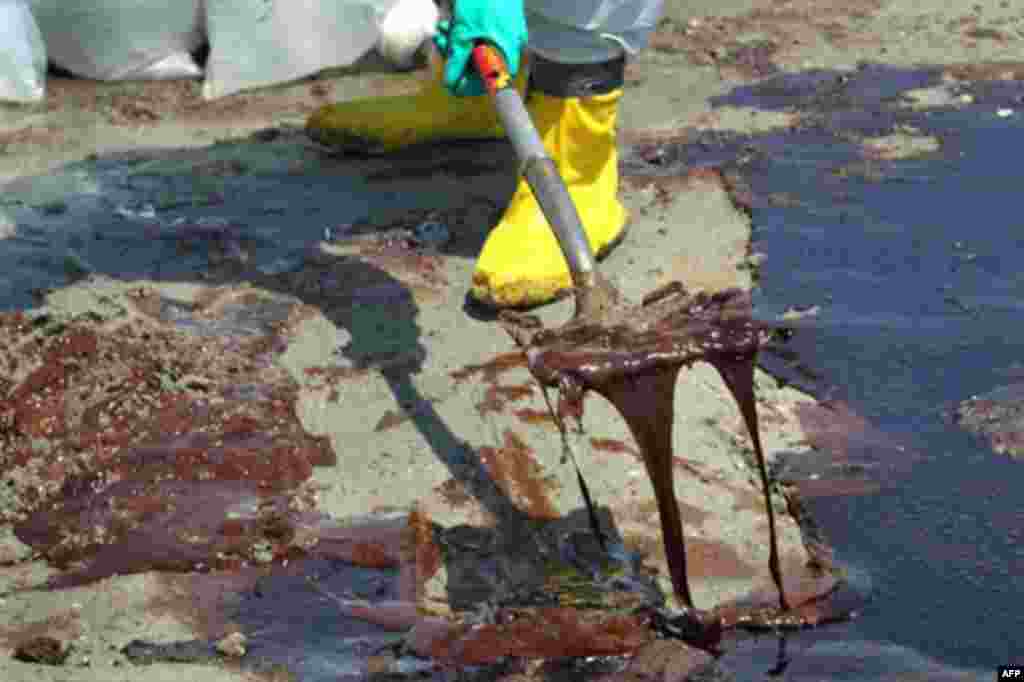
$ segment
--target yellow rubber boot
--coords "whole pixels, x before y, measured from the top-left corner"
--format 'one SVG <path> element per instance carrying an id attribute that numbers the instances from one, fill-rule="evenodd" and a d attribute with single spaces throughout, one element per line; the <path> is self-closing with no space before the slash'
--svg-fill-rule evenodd
<path id="1" fill-rule="evenodd" d="M 495 108 L 487 95 L 471 97 L 455 97 L 448 92 L 441 81 L 442 62 L 432 52 L 431 77 L 417 94 L 360 99 L 322 106 L 311 115 L 306 124 L 307 134 L 320 143 L 345 150 L 374 154 L 388 153 L 411 145 L 457 139 L 496 139 L 504 136 Z M 515 81 L 515 86 L 522 94 L 527 80 L 525 59 Z"/>
<path id="2" fill-rule="evenodd" d="M 579 213 L 592 249 L 599 258 L 621 241 L 629 215 L 618 199 L 618 155 L 616 145 L 615 126 L 622 90 L 618 88 L 608 93 L 578 98 L 555 97 L 535 91 L 531 93 L 528 109 L 549 155 L 555 162 Z M 492 307 L 530 307 L 554 300 L 572 288 L 571 276 L 556 238 L 525 180 L 520 178 L 516 191 L 500 222 L 491 231 L 479 255 L 472 281 L 471 297 Z"/>

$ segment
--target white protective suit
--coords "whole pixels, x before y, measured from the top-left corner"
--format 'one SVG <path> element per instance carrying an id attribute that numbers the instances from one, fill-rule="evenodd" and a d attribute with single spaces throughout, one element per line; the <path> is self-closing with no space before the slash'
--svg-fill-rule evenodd
<path id="1" fill-rule="evenodd" d="M 47 65 L 46 51 L 42 36 L 25 0 L 0 0 L 0 101 L 36 102 L 45 96 L 45 76 Z"/>
<path id="2" fill-rule="evenodd" d="M 634 55 L 644 48 L 662 13 L 663 0 L 524 0 L 529 35 L 528 48 L 549 60 L 565 63 L 592 63 L 608 61 L 625 54 Z"/>
<path id="3" fill-rule="evenodd" d="M 662 13 L 663 0 L 501 0 L 505 2 L 524 2 L 529 35 L 528 48 L 549 60 L 564 63 L 596 63 L 614 59 L 625 53 L 634 55 L 644 48 Z M 402 0 L 389 17 L 393 31 L 404 25 L 422 27 L 422 17 L 429 13 L 421 5 L 425 3 L 433 4 L 434 0 Z"/>

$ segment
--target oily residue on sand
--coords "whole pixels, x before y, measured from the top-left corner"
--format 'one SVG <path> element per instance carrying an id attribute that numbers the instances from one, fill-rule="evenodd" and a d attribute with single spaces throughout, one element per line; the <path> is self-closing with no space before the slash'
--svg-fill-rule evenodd
<path id="1" fill-rule="evenodd" d="M 113 575 L 148 571 L 228 568 L 281 561 L 305 552 L 302 527 L 318 523 L 313 492 L 304 486 L 314 466 L 334 464 L 334 453 L 326 440 L 308 435 L 293 413 L 298 387 L 270 358 L 284 346 L 289 322 L 301 317 L 301 305 L 274 299 L 254 300 L 249 294 L 223 290 L 208 292 L 207 300 L 168 320 L 148 290 L 138 288 L 122 297 L 123 315 L 106 320 L 89 317 L 67 320 L 15 313 L 4 316 L 0 325 L 5 351 L 0 356 L 0 370 L 8 390 L 0 398 L 5 423 L 0 461 L 20 504 L 5 511 L 20 539 L 65 572 L 54 578 L 55 585 L 80 584 Z"/>
<path id="2" fill-rule="evenodd" d="M 749 296 L 737 290 L 689 296 L 678 282 L 648 295 L 641 307 L 616 306 L 599 321 L 579 316 L 560 329 L 528 332 L 528 328 L 536 329 L 539 323 L 512 316 L 506 318 L 509 331 L 526 350 L 531 372 L 543 385 L 558 387 L 562 411 L 582 417 L 584 392 L 593 391 L 607 398 L 624 417 L 640 448 L 656 497 L 673 588 L 688 608 L 693 606 L 687 575 L 685 543 L 680 512 L 673 485 L 672 429 L 674 422 L 674 388 L 680 369 L 702 360 L 716 367 L 739 406 L 758 458 L 768 516 L 770 543 L 770 569 L 778 591 L 782 612 L 791 608 L 785 596 L 779 563 L 769 485 L 758 429 L 753 383 L 756 354 L 768 330 L 751 319 Z M 777 615 L 761 614 L 761 619 L 777 619 Z M 712 621 L 705 638 L 718 626 Z"/>
<path id="3" fill-rule="evenodd" d="M 705 164 L 721 167 L 736 205 L 750 214 L 759 285 L 755 299 L 759 316 L 774 317 L 792 309 L 815 311 L 793 323 L 783 362 L 765 358 L 769 371 L 825 401 L 796 413 L 816 453 L 786 457 L 778 477 L 793 481 L 833 545 L 852 585 L 869 588 L 874 597 L 854 623 L 832 631 L 848 659 L 886 662 L 859 670 L 858 679 L 875 679 L 898 668 L 939 680 L 919 662 L 929 656 L 945 665 L 981 668 L 1013 654 L 1024 618 L 1005 604 L 1021 602 L 1022 584 L 1006 577 L 1021 574 L 1020 540 L 1019 464 L 993 455 L 985 443 L 958 431 L 948 421 L 949 411 L 968 396 L 988 396 L 1021 360 L 1021 340 L 1004 332 L 1020 325 L 1022 243 L 1010 217 L 1019 214 L 1019 194 L 1013 181 L 1024 141 L 1021 111 L 1024 86 L 1019 62 L 910 67 L 864 64 L 853 70 L 822 70 L 784 74 L 739 88 L 711 101 L 711 105 L 800 114 L 789 126 L 757 134 L 694 133 L 687 143 L 668 142 L 625 155 L 640 172 L 666 179 Z M 833 664 L 807 657 L 804 661 L 819 670 Z"/>
<path id="4" fill-rule="evenodd" d="M 560 515 L 549 495 L 549 489 L 552 484 L 543 477 L 542 470 L 533 453 L 532 449 L 518 436 L 510 430 L 506 430 L 503 437 L 503 443 L 500 448 L 486 447 L 479 448 L 479 455 L 483 465 L 494 480 L 512 500 L 532 518 L 545 519 L 556 519 Z"/>

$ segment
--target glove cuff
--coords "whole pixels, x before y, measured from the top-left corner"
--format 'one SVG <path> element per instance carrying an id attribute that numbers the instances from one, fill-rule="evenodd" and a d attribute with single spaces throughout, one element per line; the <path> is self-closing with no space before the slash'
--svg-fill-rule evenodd
<path id="1" fill-rule="evenodd" d="M 563 98 L 583 98 L 606 94 L 620 89 L 624 86 L 626 60 L 624 56 L 605 62 L 578 64 L 561 63 L 546 59 L 535 53 L 531 53 L 530 89 L 539 91 L 549 96 Z"/>

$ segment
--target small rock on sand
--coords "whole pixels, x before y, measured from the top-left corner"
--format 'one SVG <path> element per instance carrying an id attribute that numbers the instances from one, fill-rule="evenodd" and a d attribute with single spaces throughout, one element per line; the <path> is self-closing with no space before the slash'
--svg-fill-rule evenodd
<path id="1" fill-rule="evenodd" d="M 246 650 L 247 637 L 242 633 L 237 631 L 228 634 L 216 643 L 216 649 L 221 655 L 231 658 L 241 658 L 246 654 Z"/>
<path id="2" fill-rule="evenodd" d="M 71 649 L 68 643 L 49 636 L 39 636 L 24 641 L 16 647 L 13 655 L 15 659 L 28 663 L 34 663 L 52 665 L 61 665 L 66 661 Z"/>

